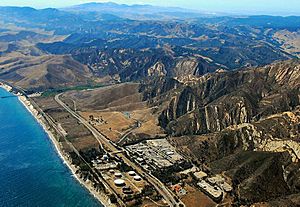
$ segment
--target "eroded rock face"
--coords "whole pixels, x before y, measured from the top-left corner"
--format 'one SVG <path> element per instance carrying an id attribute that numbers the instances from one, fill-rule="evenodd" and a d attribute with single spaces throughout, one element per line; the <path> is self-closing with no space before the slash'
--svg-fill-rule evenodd
<path id="1" fill-rule="evenodd" d="M 192 55 L 183 55 L 184 51 L 177 52 L 175 48 L 154 48 L 134 49 L 130 48 L 120 49 L 115 49 L 115 47 L 108 48 L 103 50 L 94 48 L 79 48 L 72 51 L 72 56 L 80 62 L 89 65 L 96 76 L 104 77 L 105 76 L 112 76 L 118 75 L 123 82 L 140 80 L 146 78 L 150 78 L 163 76 L 170 77 L 181 77 L 189 75 L 202 75 L 209 72 L 213 72 L 221 68 L 226 68 L 223 66 L 218 65 L 213 61 L 209 61 L 203 57 Z"/>
<path id="2" fill-rule="evenodd" d="M 149 77 L 156 76 L 165 76 L 167 74 L 167 70 L 166 72 L 165 68 L 164 64 L 163 64 L 159 62 L 158 62 L 153 65 L 155 66 L 152 66 L 152 67 L 148 69 L 148 75 Z"/>
<path id="3" fill-rule="evenodd" d="M 280 86 L 286 87 L 295 88 L 293 89 L 299 88 L 300 84 L 299 80 L 300 78 L 300 68 L 299 61 L 297 60 L 290 60 L 292 61 L 281 62 L 268 66 L 265 67 L 268 72 L 269 77 L 274 79 L 276 83 L 282 85 Z"/>
<path id="4" fill-rule="evenodd" d="M 300 60 L 295 60 L 277 63 L 263 67 L 230 72 L 223 71 L 198 77 L 189 77 L 173 79 L 161 79 L 153 85 L 160 84 L 151 90 L 141 90 L 146 94 L 145 99 L 158 108 L 157 112 L 160 125 L 167 131 L 170 136 L 169 140 L 180 152 L 184 154 L 197 164 L 208 166 L 213 173 L 224 173 L 232 179 L 234 186 L 234 198 L 237 205 L 248 205 L 265 201 L 272 203 L 288 204 L 279 199 L 286 198 L 291 202 L 290 195 L 300 193 L 300 78 L 299 74 Z"/>
<path id="5" fill-rule="evenodd" d="M 217 145 L 221 156 L 226 156 L 233 153 L 238 150 L 251 151 L 258 151 L 281 152 L 288 151 L 291 157 L 294 162 L 298 162 L 300 157 L 300 153 L 299 149 L 300 145 L 300 112 L 297 110 L 293 112 L 286 112 L 279 114 L 273 115 L 269 117 L 253 123 L 247 123 L 229 127 L 225 129 L 218 134 L 217 141 Z"/>
<path id="6" fill-rule="evenodd" d="M 201 134 L 221 131 L 223 129 L 229 126 L 259 120 L 272 114 L 293 110 L 300 103 L 299 81 L 300 83 L 299 69 L 300 65 L 299 61 L 288 61 L 283 63 L 278 63 L 267 67 L 240 71 L 210 74 L 194 82 L 183 83 L 184 84 L 179 92 L 171 97 L 167 107 L 164 109 L 159 118 L 161 126 L 165 127 L 168 132 L 174 135 L 195 134 Z"/>
<path id="7" fill-rule="evenodd" d="M 174 77 L 178 77 L 180 78 L 185 77 L 189 75 L 194 76 L 198 76 L 203 75 L 207 73 L 212 72 L 212 68 L 214 71 L 218 68 L 210 61 L 199 61 L 199 58 L 193 57 L 189 58 L 187 58 L 179 60 L 178 60 L 174 69 Z"/>

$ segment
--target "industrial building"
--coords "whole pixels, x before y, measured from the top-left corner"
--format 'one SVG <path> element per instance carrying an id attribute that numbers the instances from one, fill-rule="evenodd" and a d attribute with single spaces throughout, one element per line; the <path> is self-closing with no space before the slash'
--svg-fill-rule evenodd
<path id="1" fill-rule="evenodd" d="M 232 187 L 231 185 L 226 182 L 225 183 L 225 178 L 220 175 L 216 175 L 207 179 L 208 182 L 213 185 L 217 185 L 218 187 L 222 189 L 226 192 L 231 192 L 233 188 Z"/>
<path id="2" fill-rule="evenodd" d="M 203 180 L 198 183 L 197 184 L 202 191 L 214 200 L 214 201 L 219 202 L 222 200 L 223 196 L 223 192 L 219 187 L 215 186 L 213 186 L 209 183 Z"/>
<path id="3" fill-rule="evenodd" d="M 127 146 L 126 148 L 132 156 L 137 162 L 139 164 L 145 169 L 148 170 L 153 170 L 171 167 L 175 164 L 176 164 L 180 163 L 184 161 L 183 157 L 176 152 L 174 147 L 171 145 L 169 143 L 166 139 L 161 139 L 157 140 L 149 140 L 145 142 L 136 144 L 134 145 Z"/>
<path id="4" fill-rule="evenodd" d="M 197 171 L 199 172 L 194 172 L 193 174 L 194 176 L 197 180 L 201 180 L 207 178 L 208 177 L 207 173 L 206 173 L 202 171 Z"/>

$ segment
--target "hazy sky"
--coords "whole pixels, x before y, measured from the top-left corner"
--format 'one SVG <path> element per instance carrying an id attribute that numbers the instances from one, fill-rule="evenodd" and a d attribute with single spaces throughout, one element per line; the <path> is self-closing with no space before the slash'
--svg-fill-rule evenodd
<path id="1" fill-rule="evenodd" d="M 116 3 L 135 4 L 149 4 L 165 6 L 176 6 L 195 9 L 205 11 L 214 11 L 246 13 L 257 13 L 291 15 L 300 15 L 300 0 L 111 0 Z M 63 7 L 83 3 L 92 2 L 107 2 L 104 0 L 0 0 L 0 5 L 3 6 L 30 6 L 38 8 L 51 7 Z"/>

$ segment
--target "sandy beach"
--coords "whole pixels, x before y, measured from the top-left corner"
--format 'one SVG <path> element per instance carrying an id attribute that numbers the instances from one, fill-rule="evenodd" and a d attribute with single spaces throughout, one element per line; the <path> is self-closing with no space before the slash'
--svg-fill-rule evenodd
<path id="1" fill-rule="evenodd" d="M 51 131 L 49 130 L 47 125 L 43 119 L 45 119 L 40 115 L 38 115 L 38 111 L 33 107 L 29 100 L 24 96 L 18 96 L 19 101 L 23 104 L 25 108 L 29 111 L 36 120 L 42 127 L 43 129 L 47 134 L 54 146 L 58 155 L 62 159 L 64 164 L 70 169 L 75 179 L 93 195 L 103 206 L 108 207 L 113 207 L 117 205 L 115 205 L 110 203 L 108 196 L 103 193 L 99 192 L 95 190 L 90 182 L 84 182 L 76 173 L 77 168 L 73 165 L 72 165 L 68 158 L 64 153 L 61 148 L 61 146 Z M 11 93 L 11 87 L 4 84 L 0 86 L 6 90 Z"/>

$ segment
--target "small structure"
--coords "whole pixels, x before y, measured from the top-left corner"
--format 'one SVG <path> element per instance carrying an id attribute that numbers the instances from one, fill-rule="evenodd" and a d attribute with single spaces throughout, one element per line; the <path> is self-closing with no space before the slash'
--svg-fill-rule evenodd
<path id="1" fill-rule="evenodd" d="M 214 200 L 214 201 L 219 202 L 222 200 L 223 196 L 223 192 L 219 187 L 210 185 L 210 184 L 203 180 L 201 181 L 197 184 L 200 188 L 200 189 Z"/>
<path id="2" fill-rule="evenodd" d="M 207 179 L 210 184 L 215 185 L 215 184 L 219 185 L 224 183 L 225 181 L 225 179 L 220 175 L 216 175 L 213 177 L 211 177 Z"/>
<path id="3" fill-rule="evenodd" d="M 181 185 L 177 184 L 173 186 L 172 185 L 172 190 L 176 192 L 177 193 L 182 189 Z"/>
<path id="4" fill-rule="evenodd" d="M 169 151 L 165 153 L 170 156 L 170 155 L 174 155 L 175 153 L 173 151 Z"/>
<path id="5" fill-rule="evenodd" d="M 195 172 L 194 175 L 197 180 L 202 180 L 206 178 L 207 178 L 208 175 L 204 172 L 202 171 L 198 171 L 200 172 Z"/>
<path id="6" fill-rule="evenodd" d="M 114 182 L 117 187 L 120 187 L 125 186 L 125 181 L 121 179 L 116 179 Z"/>
<path id="7" fill-rule="evenodd" d="M 134 176 L 134 180 L 137 181 L 141 181 L 142 179 L 139 175 L 135 175 L 137 176 Z"/>
<path id="8" fill-rule="evenodd" d="M 186 190 L 182 188 L 182 189 L 179 190 L 179 194 L 182 195 L 186 195 L 187 193 L 187 191 Z"/>
<path id="9" fill-rule="evenodd" d="M 136 173 L 134 171 L 130 171 L 127 173 L 131 176 L 136 176 Z"/>
<path id="10" fill-rule="evenodd" d="M 137 160 L 139 162 L 143 162 L 145 160 L 142 158 L 138 157 Z"/>
<path id="11" fill-rule="evenodd" d="M 125 187 L 122 188 L 123 193 L 126 194 L 133 194 L 133 192 L 130 187 L 125 186 Z"/>
<path id="12" fill-rule="evenodd" d="M 102 158 L 104 161 L 108 161 L 109 160 L 109 156 L 105 154 L 105 156 L 104 154 Z"/>
<path id="13" fill-rule="evenodd" d="M 112 169 L 108 171 L 112 174 L 114 174 L 114 170 L 113 171 Z"/>
<path id="14" fill-rule="evenodd" d="M 172 186 L 172 190 L 178 194 L 183 195 L 185 195 L 187 192 L 185 189 L 184 190 L 180 184 L 177 184 Z"/>
<path id="15" fill-rule="evenodd" d="M 233 189 L 231 185 L 226 182 L 224 182 L 221 187 L 222 187 L 225 192 L 227 192 L 227 193 L 232 191 Z"/>
<path id="16" fill-rule="evenodd" d="M 121 178 L 122 176 L 122 174 L 118 172 L 116 172 L 115 175 L 116 178 Z"/>
<path id="17" fill-rule="evenodd" d="M 138 121 L 136 123 L 136 127 L 139 128 L 142 126 L 142 122 Z"/>
<path id="18" fill-rule="evenodd" d="M 233 189 L 231 185 L 226 182 L 225 183 L 225 178 L 220 175 L 214 175 L 216 176 L 207 179 L 210 184 L 215 185 L 216 185 L 222 189 L 226 192 L 231 192 Z"/>

